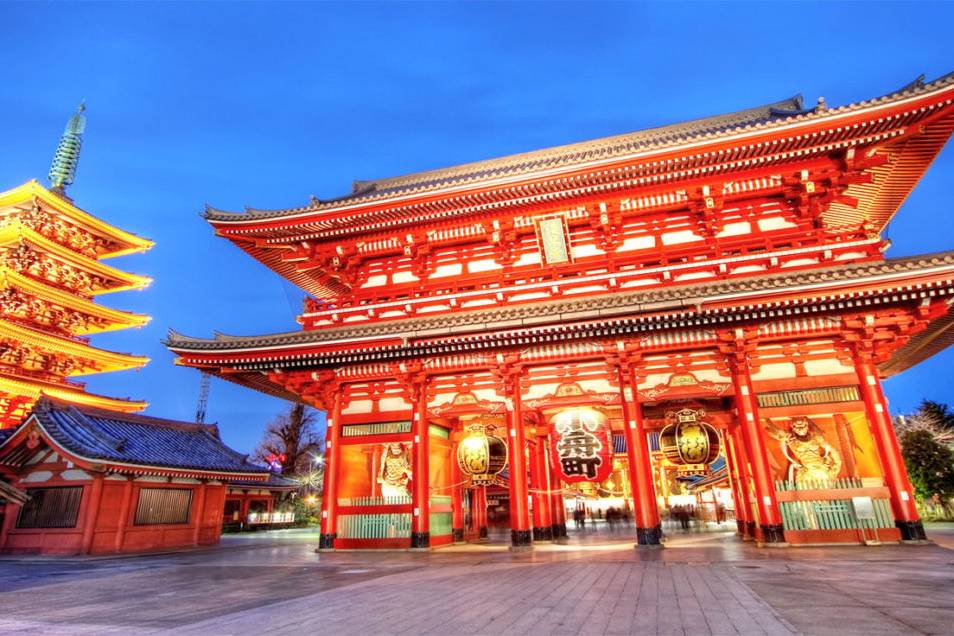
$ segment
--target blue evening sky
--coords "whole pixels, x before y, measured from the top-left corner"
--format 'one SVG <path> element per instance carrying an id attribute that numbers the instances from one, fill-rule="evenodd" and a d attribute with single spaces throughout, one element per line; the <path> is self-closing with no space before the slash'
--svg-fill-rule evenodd
<path id="1" fill-rule="evenodd" d="M 213 233 L 199 215 L 206 202 L 223 209 L 286 207 L 347 192 L 352 180 L 382 177 L 615 134 L 763 104 L 802 92 L 810 105 L 821 95 L 832 105 L 874 97 L 900 87 L 924 72 L 931 79 L 954 69 L 954 5 L 914 3 L 632 4 L 464 4 L 40 3 L 0 3 L 0 21 L 7 29 L 0 48 L 0 191 L 46 174 L 58 137 L 79 99 L 88 100 L 88 123 L 77 181 L 70 191 L 78 205 L 112 223 L 158 242 L 153 251 L 112 261 L 117 266 L 156 278 L 149 289 L 100 297 L 108 305 L 153 315 L 149 327 L 94 337 L 95 346 L 149 355 L 153 360 L 144 370 L 89 377 L 91 391 L 147 399 L 151 415 L 189 420 L 194 416 L 199 373 L 175 367 L 160 341 L 170 326 L 189 335 L 256 334 L 294 329 L 303 293 Z M 945 150 L 890 227 L 891 256 L 954 249 L 950 219 L 954 150 Z M 209 421 L 219 421 L 225 441 L 246 452 L 255 445 L 266 422 L 286 406 L 280 401 L 216 379 L 211 390 Z M 909 410 L 924 397 L 954 403 L 953 352 L 948 351 L 885 383 L 894 409 Z"/>

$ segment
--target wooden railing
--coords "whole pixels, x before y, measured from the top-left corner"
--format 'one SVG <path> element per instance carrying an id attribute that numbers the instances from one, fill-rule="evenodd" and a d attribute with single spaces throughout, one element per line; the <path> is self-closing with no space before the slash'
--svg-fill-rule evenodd
<path id="1" fill-rule="evenodd" d="M 844 478 L 835 480 L 796 483 L 788 480 L 775 481 L 775 487 L 784 527 L 787 530 L 831 530 L 893 528 L 894 524 L 886 488 L 866 486 L 860 478 Z M 871 518 L 859 518 L 859 512 L 855 507 L 863 505 L 868 506 L 870 501 Z"/>
<path id="2" fill-rule="evenodd" d="M 363 496 L 361 497 L 339 498 L 338 505 L 342 507 L 355 506 L 375 506 L 398 505 L 412 504 L 412 498 L 409 496 L 385 497 L 381 496 Z"/>
<path id="3" fill-rule="evenodd" d="M 342 515 L 338 517 L 337 537 L 344 539 L 377 539 L 410 538 L 411 530 L 411 514 L 386 513 L 384 514 L 352 515 Z"/>

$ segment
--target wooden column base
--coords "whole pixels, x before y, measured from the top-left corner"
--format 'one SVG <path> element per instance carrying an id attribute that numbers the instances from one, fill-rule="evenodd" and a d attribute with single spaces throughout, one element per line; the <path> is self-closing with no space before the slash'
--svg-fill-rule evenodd
<path id="1" fill-rule="evenodd" d="M 896 520 L 895 524 L 901 533 L 902 541 L 927 541 L 925 531 L 921 520 L 909 521 Z"/>
<path id="2" fill-rule="evenodd" d="M 650 528 L 636 528 L 637 542 L 637 547 L 661 547 L 661 541 L 662 535 L 661 526 L 657 526 Z"/>
<path id="3" fill-rule="evenodd" d="M 430 541 L 429 532 L 413 532 L 411 535 L 411 549 L 430 549 Z"/>
<path id="4" fill-rule="evenodd" d="M 511 530 L 511 550 L 517 551 L 528 550 L 532 548 L 531 530 Z"/>

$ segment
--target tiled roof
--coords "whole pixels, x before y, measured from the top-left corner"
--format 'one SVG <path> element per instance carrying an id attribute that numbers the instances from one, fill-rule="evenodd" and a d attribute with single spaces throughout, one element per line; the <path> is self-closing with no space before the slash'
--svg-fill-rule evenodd
<path id="1" fill-rule="evenodd" d="M 118 413 L 80 406 L 43 398 L 35 406 L 33 413 L 45 432 L 60 446 L 81 458 L 139 466 L 227 473 L 241 473 L 264 478 L 268 472 L 266 467 L 252 463 L 243 455 L 227 447 L 221 440 L 216 426 L 167 420 L 139 415 Z"/>
<path id="2" fill-rule="evenodd" d="M 803 109 L 801 94 L 778 102 L 730 113 L 603 138 L 432 170 L 376 180 L 354 181 L 351 194 L 324 201 L 315 199 L 310 206 L 288 210 L 263 210 L 250 208 L 243 214 L 229 213 L 208 206 L 205 217 L 210 220 L 230 220 L 238 216 L 250 218 L 270 218 L 298 211 L 314 210 L 419 191 L 426 191 L 448 185 L 526 173 L 617 156 L 652 147 L 678 144 L 698 136 L 726 133 L 732 130 L 785 119 L 812 111 Z"/>
<path id="3" fill-rule="evenodd" d="M 335 208 L 345 205 L 370 202 L 396 196 L 423 193 L 449 186 L 459 186 L 492 179 L 524 175 L 552 169 L 567 168 L 594 161 L 610 160 L 638 152 L 665 149 L 699 141 L 716 139 L 727 135 L 769 129 L 789 122 L 819 119 L 897 100 L 942 88 L 954 82 L 954 72 L 928 83 L 923 83 L 923 76 L 899 89 L 880 97 L 834 108 L 820 107 L 805 109 L 800 95 L 774 103 L 716 116 L 604 138 L 391 178 L 354 182 L 352 193 L 335 199 L 325 200 L 312 199 L 311 204 L 296 208 L 268 210 L 248 208 L 242 213 L 227 212 L 208 206 L 204 217 L 211 221 L 255 221 Z"/>
<path id="4" fill-rule="evenodd" d="M 233 487 L 245 487 L 272 490 L 297 490 L 300 486 L 299 482 L 273 473 L 270 473 L 267 481 L 262 482 L 251 480 L 230 480 L 229 485 Z"/>
<path id="5" fill-rule="evenodd" d="M 942 265 L 954 265 L 954 251 L 799 271 L 665 287 L 649 291 L 620 292 L 586 297 L 463 311 L 426 318 L 415 318 L 329 329 L 298 331 L 256 336 L 232 336 L 216 333 L 213 339 L 194 338 L 170 331 L 165 344 L 173 350 L 192 351 L 235 351 L 291 345 L 320 344 L 326 342 L 387 336 L 411 338 L 492 330 L 498 324 L 512 327 L 516 324 L 539 325 L 554 321 L 566 322 L 569 318 L 582 312 L 595 312 L 605 318 L 682 308 L 691 308 L 726 294 L 770 292 L 779 293 L 796 286 L 815 283 L 837 284 L 872 276 L 909 273 L 914 277 L 920 270 Z"/>

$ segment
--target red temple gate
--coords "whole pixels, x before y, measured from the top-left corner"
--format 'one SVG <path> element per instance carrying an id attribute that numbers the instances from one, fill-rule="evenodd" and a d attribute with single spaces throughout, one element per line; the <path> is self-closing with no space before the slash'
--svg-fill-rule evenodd
<path id="1" fill-rule="evenodd" d="M 702 444 L 718 444 L 740 534 L 764 543 L 924 539 L 880 382 L 945 347 L 954 287 L 954 252 L 887 260 L 881 231 L 954 130 L 954 77 L 929 82 L 915 82 L 887 96 L 838 108 L 806 107 L 796 99 L 693 122 L 416 175 L 358 183 L 350 196 L 287 210 L 206 211 L 215 231 L 308 292 L 300 332 L 254 337 L 189 338 L 172 332 L 168 344 L 183 363 L 280 397 L 305 401 L 328 411 L 328 450 L 321 547 L 431 547 L 465 538 L 464 501 L 469 503 L 472 535 L 486 528 L 487 488 L 507 487 L 512 545 L 518 548 L 565 535 L 565 494 L 618 492 L 635 518 L 638 545 L 660 544 L 660 508 L 671 504 L 670 478 L 711 471 L 710 464 L 686 464 Z M 468 425 L 492 424 L 508 444 L 508 467 L 490 486 L 458 472 L 453 459 Z M 705 415 L 676 441 L 688 454 L 677 461 L 655 446 L 668 413 L 694 403 Z M 564 459 L 584 482 L 569 485 L 555 469 Z"/>

